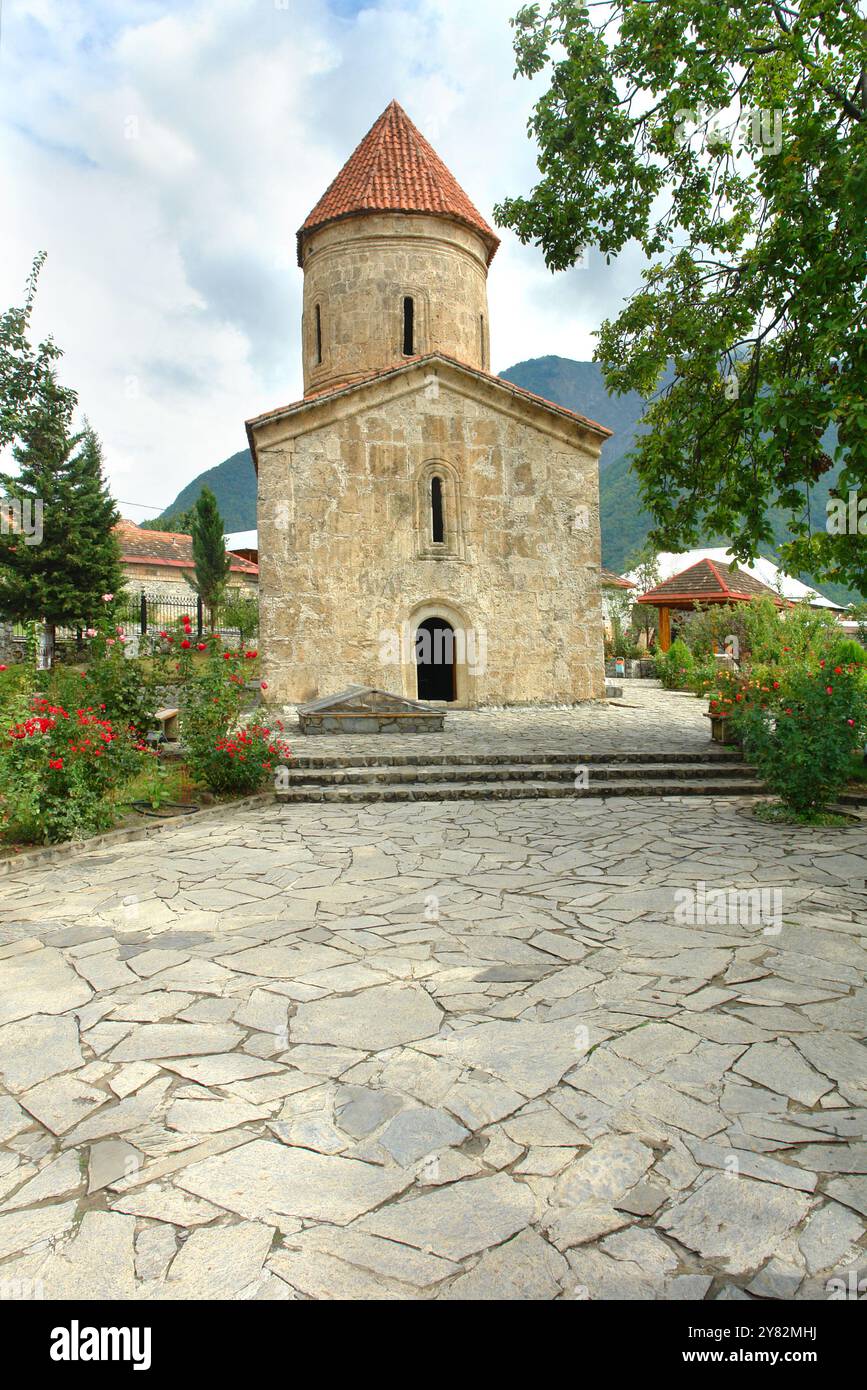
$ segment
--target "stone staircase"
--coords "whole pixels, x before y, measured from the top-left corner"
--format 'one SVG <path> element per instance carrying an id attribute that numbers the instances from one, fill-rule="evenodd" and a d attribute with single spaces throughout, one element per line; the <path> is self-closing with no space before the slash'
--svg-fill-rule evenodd
<path id="1" fill-rule="evenodd" d="M 630 752 L 574 754 L 538 751 L 429 753 L 411 752 L 313 755 L 297 754 L 289 764 L 288 785 L 276 793 L 277 801 L 354 803 L 384 801 L 521 799 L 526 798 L 706 795 L 716 797 L 758 795 L 765 791 L 752 768 L 743 762 L 739 748 L 712 747 L 697 753 Z"/>

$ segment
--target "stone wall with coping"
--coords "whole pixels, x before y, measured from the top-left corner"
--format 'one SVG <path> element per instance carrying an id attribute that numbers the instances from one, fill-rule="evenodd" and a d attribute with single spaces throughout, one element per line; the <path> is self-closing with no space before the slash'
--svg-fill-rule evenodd
<path id="1" fill-rule="evenodd" d="M 126 561 L 123 566 L 126 593 L 131 594 L 145 593 L 154 597 L 179 598 L 195 605 L 197 596 L 196 592 L 186 579 L 186 571 L 174 567 L 138 566 Z M 255 596 L 258 590 L 257 577 L 235 573 L 230 575 L 228 586 L 231 590 Z"/>

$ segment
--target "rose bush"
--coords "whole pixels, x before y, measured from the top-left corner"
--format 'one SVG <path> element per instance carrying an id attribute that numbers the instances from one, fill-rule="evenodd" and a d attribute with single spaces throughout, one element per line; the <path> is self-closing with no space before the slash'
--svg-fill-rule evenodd
<path id="1" fill-rule="evenodd" d="M 795 815 L 809 820 L 839 796 L 849 777 L 854 749 L 860 745 L 867 730 L 867 682 L 862 669 L 852 664 L 831 666 L 823 660 L 780 668 L 777 675 L 753 682 L 739 702 L 743 707 L 738 716 L 746 753 L 765 782 Z"/>
<path id="2" fill-rule="evenodd" d="M 36 695 L 20 712 L 20 716 L 5 724 L 0 735 L 0 801 L 3 830 L 6 838 L 38 843 L 50 843 L 84 837 L 110 828 L 116 815 L 110 794 L 137 773 L 149 752 L 128 729 L 118 727 L 100 711 L 86 706 L 71 710 Z"/>
<path id="3" fill-rule="evenodd" d="M 282 726 L 278 721 L 271 729 L 258 724 L 246 725 L 243 713 L 246 697 L 246 680 L 259 654 L 253 649 L 224 650 L 217 640 L 209 642 L 205 666 L 189 678 L 182 715 L 182 735 L 188 767 L 194 780 L 217 794 L 249 794 L 264 784 L 272 775 L 274 767 L 290 755 L 289 746 L 282 741 Z"/>
<path id="4" fill-rule="evenodd" d="M 260 788 L 272 775 L 275 768 L 290 756 L 290 749 L 281 736 L 281 726 L 270 727 L 251 725 L 218 736 L 211 747 L 200 756 L 198 767 L 199 774 L 214 793 L 251 794 Z"/>

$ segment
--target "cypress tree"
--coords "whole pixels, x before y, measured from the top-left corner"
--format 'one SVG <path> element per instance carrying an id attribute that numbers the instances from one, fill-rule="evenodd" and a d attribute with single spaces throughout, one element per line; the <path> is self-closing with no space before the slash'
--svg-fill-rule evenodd
<path id="1" fill-rule="evenodd" d="M 215 496 L 209 488 L 203 487 L 192 511 L 192 543 L 195 574 L 191 582 L 208 612 L 211 629 L 215 629 L 217 610 L 224 594 L 230 567 L 231 559 L 225 547 L 223 522 Z"/>

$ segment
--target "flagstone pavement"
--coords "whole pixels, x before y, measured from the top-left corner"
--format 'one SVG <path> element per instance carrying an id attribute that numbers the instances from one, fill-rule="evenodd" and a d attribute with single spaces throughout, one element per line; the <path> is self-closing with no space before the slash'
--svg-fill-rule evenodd
<path id="1" fill-rule="evenodd" d="M 20 870 L 0 880 L 0 1290 L 2 1297 L 186 1299 L 600 1299 L 829 1298 L 867 1274 L 866 835 L 764 828 L 747 819 L 743 802 L 684 798 L 258 807 L 172 827 L 155 837 Z M 747 898 L 714 898 L 719 889 L 764 890 L 765 920 L 755 921 Z"/>

